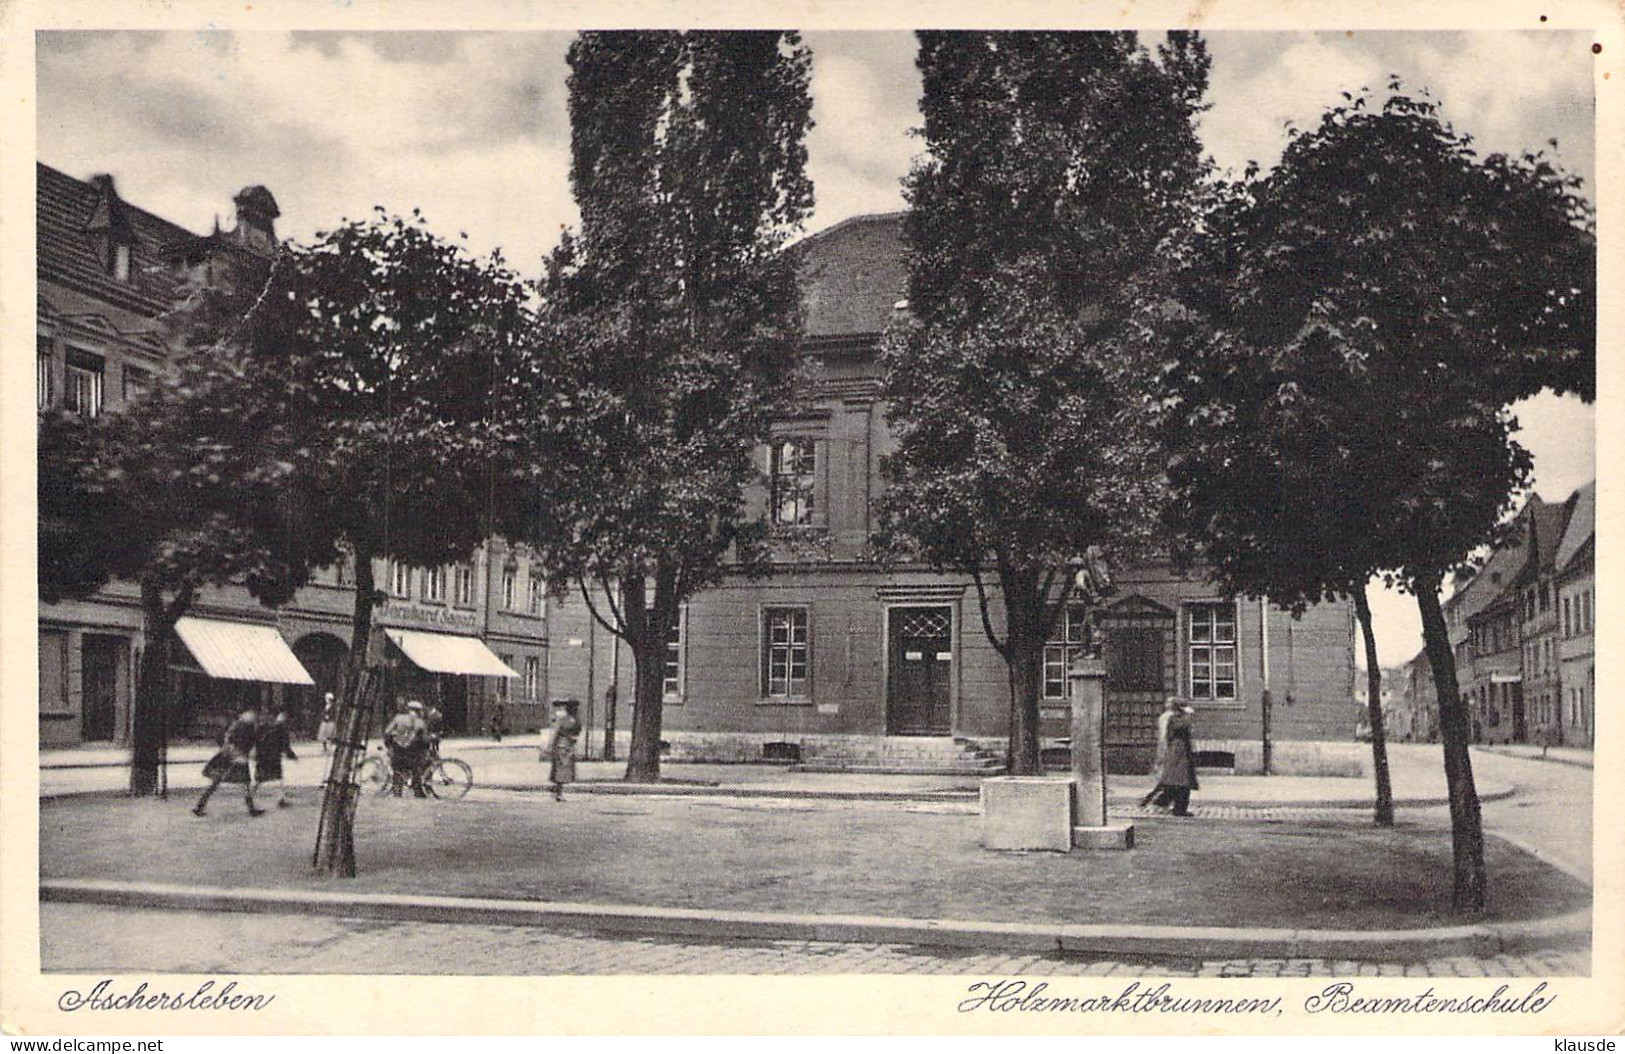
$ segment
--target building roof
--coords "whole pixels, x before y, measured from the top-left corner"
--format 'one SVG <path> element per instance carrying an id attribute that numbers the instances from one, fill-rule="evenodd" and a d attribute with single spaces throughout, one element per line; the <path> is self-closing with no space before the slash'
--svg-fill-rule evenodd
<path id="1" fill-rule="evenodd" d="M 1557 546 L 1554 558 L 1554 568 L 1560 572 L 1566 569 L 1581 552 L 1587 543 L 1593 539 L 1595 526 L 1595 480 L 1579 488 L 1571 498 L 1573 505 L 1566 527 Z"/>
<path id="2" fill-rule="evenodd" d="M 172 307 L 174 293 L 173 277 L 163 265 L 176 245 L 197 239 L 194 233 L 117 198 L 110 178 L 99 183 L 79 180 L 43 163 L 36 163 L 37 271 L 40 280 L 64 284 L 82 293 L 153 318 Z M 104 261 L 100 244 L 109 229 L 129 234 L 131 253 L 128 281 L 113 277 Z"/>
<path id="3" fill-rule="evenodd" d="M 1571 495 L 1564 503 L 1536 503 L 1538 499 L 1533 499 L 1532 528 L 1534 539 L 1535 554 L 1538 559 L 1538 568 L 1529 568 L 1533 571 L 1548 572 L 1555 569 L 1557 551 L 1575 501 L 1575 495 Z"/>
<path id="4" fill-rule="evenodd" d="M 907 294 L 907 274 L 902 233 L 902 212 L 854 216 L 798 242 L 791 250 L 798 255 L 802 281 L 806 336 L 812 339 L 878 337 L 897 313 L 896 306 Z"/>
<path id="5" fill-rule="evenodd" d="M 1529 520 L 1535 508 L 1544 504 L 1538 496 L 1532 496 L 1516 516 L 1517 522 L 1476 575 L 1453 595 L 1447 603 L 1458 612 L 1464 626 L 1510 591 L 1515 590 L 1518 577 L 1528 562 L 1529 550 Z"/>

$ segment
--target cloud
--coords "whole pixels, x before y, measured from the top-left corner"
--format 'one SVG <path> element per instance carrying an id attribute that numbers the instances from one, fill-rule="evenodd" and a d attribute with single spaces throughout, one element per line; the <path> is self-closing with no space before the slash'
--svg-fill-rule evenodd
<path id="1" fill-rule="evenodd" d="M 808 137 L 809 173 L 814 180 L 817 208 L 808 229 L 816 231 L 857 213 L 899 210 L 903 205 L 900 183 L 921 144 L 906 133 L 921 121 L 918 106 L 921 85 L 913 64 L 915 49 L 912 34 L 828 32 L 805 35 L 813 54 L 812 86 L 814 127 Z"/>

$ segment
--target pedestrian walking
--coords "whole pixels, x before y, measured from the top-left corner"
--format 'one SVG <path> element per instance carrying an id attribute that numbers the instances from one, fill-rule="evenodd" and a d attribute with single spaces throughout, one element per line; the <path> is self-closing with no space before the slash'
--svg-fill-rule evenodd
<path id="1" fill-rule="evenodd" d="M 277 705 L 270 720 L 262 723 L 254 748 L 254 764 L 255 790 L 263 795 L 267 784 L 276 784 L 278 794 L 277 807 L 287 807 L 291 804 L 288 799 L 282 767 L 282 759 L 298 760 L 291 746 L 289 728 L 284 707 Z"/>
<path id="2" fill-rule="evenodd" d="M 324 706 L 317 734 L 324 754 L 329 753 L 337 738 L 337 707 L 333 692 L 327 692 L 324 698 Z"/>
<path id="3" fill-rule="evenodd" d="M 1158 785 L 1142 801 L 1142 805 L 1149 804 L 1159 808 L 1170 808 L 1174 816 L 1190 816 L 1189 803 L 1191 792 L 1199 788 L 1194 760 L 1195 756 L 1191 720 L 1194 710 L 1179 704 L 1176 699 L 1170 698 L 1159 720 L 1159 746 L 1156 772 Z"/>
<path id="4" fill-rule="evenodd" d="M 506 731 L 504 705 L 498 701 L 494 706 L 490 721 L 490 732 L 495 742 L 501 742 Z"/>
<path id="5" fill-rule="evenodd" d="M 204 776 L 211 781 L 192 810 L 196 816 L 205 816 L 208 801 L 222 782 L 243 784 L 246 807 L 251 816 L 261 816 L 264 811 L 255 805 L 249 759 L 253 753 L 258 736 L 259 715 L 256 708 L 250 707 L 235 719 L 222 736 L 221 749 L 204 765 Z"/>
<path id="6" fill-rule="evenodd" d="M 1143 806 L 1154 806 L 1161 810 L 1172 806 L 1173 815 L 1180 818 L 1190 814 L 1191 792 L 1198 788 L 1196 777 L 1196 752 L 1191 735 L 1191 715 L 1197 712 L 1170 696 L 1157 721 L 1157 762 L 1153 769 L 1158 783 L 1138 802 Z"/>
<path id="7" fill-rule="evenodd" d="M 573 699 L 558 699 L 553 701 L 551 722 L 552 738 L 549 753 L 551 763 L 549 777 L 555 800 L 563 801 L 563 786 L 576 780 L 576 758 L 575 753 L 582 726 L 577 714 L 579 704 Z"/>

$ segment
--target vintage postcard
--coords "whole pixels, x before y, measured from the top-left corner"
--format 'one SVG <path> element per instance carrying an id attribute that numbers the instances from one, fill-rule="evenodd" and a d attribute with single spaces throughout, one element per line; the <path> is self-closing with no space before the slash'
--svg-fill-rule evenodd
<path id="1" fill-rule="evenodd" d="M 1625 1023 L 1624 841 L 1608 814 L 1624 732 L 1609 579 L 1621 514 L 1608 450 L 1619 448 L 1623 25 L 1617 5 L 1505 3 L 1404 11 L 1374 4 L 878 5 L 13 3 L 0 7 L 8 149 L 0 176 L 4 477 L 0 1028 L 17 1035 L 786 1033 L 1615 1035 Z"/>

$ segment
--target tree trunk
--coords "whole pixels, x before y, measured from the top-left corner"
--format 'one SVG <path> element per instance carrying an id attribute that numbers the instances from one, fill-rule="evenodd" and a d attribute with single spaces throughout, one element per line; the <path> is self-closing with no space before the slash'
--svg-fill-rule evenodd
<path id="1" fill-rule="evenodd" d="M 1010 688 L 1009 740 L 1007 750 L 1007 770 L 1010 775 L 1041 775 L 1043 771 L 1039 739 L 1039 699 L 1042 689 L 1043 653 L 1046 635 L 1042 630 L 1047 599 L 1040 595 L 1033 576 L 1021 573 L 1001 574 L 1001 587 L 1006 613 L 1006 637 L 1004 653 Z"/>
<path id="2" fill-rule="evenodd" d="M 1474 917 L 1486 908 L 1486 885 L 1480 805 L 1473 777 L 1469 749 L 1469 718 L 1457 684 L 1456 670 L 1447 628 L 1438 599 L 1438 582 L 1418 582 L 1417 597 L 1423 625 L 1425 646 L 1435 681 L 1451 818 L 1453 855 L 1453 912 Z"/>
<path id="3" fill-rule="evenodd" d="M 165 605 L 161 592 L 154 584 L 142 582 L 141 591 L 146 641 L 141 660 L 135 697 L 131 713 L 132 758 L 129 783 L 130 794 L 140 796 L 151 796 L 160 792 L 159 767 L 165 752 L 170 709 L 170 680 L 169 671 L 175 615 Z"/>
<path id="4" fill-rule="evenodd" d="M 354 548 L 355 592 L 352 626 L 352 641 L 339 694 L 339 707 L 336 719 L 338 736 L 324 789 L 315 860 L 316 867 L 341 877 L 356 877 L 353 826 L 356 797 L 355 770 L 363 759 L 372 716 L 370 703 L 376 692 L 366 676 L 376 598 L 371 549 Z"/>
<path id="5" fill-rule="evenodd" d="M 677 610 L 674 573 L 663 565 L 656 568 L 653 604 L 649 605 L 646 588 L 647 579 L 642 576 L 628 576 L 622 583 L 622 616 L 627 628 L 627 642 L 633 654 L 635 672 L 632 727 L 625 781 L 639 783 L 654 783 L 660 780 L 660 746 L 663 718 L 663 689 L 668 634 Z"/>
<path id="6" fill-rule="evenodd" d="M 1356 610 L 1362 629 L 1368 673 L 1368 716 L 1370 724 L 1376 794 L 1374 818 L 1375 826 L 1392 827 L 1394 823 L 1394 810 L 1386 743 L 1386 735 L 1380 695 L 1382 678 L 1366 590 L 1363 586 L 1354 593 Z"/>

